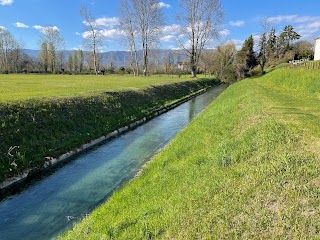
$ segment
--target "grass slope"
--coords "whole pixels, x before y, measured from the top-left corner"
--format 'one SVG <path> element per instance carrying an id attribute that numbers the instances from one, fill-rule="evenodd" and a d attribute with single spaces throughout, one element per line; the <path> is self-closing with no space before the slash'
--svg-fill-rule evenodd
<path id="1" fill-rule="evenodd" d="M 84 95 L 92 95 L 93 93 L 127 89 L 138 89 L 145 88 L 151 85 L 166 83 L 171 83 L 185 81 L 191 79 L 179 78 L 176 76 L 169 76 L 165 75 L 148 77 L 134 77 L 131 75 L 97 75 L 99 76 L 91 75 L 35 75 L 31 74 L 25 75 L 22 74 L 18 75 L 13 74 L 7 75 L 0 75 L 0 102 L 5 102 L 19 100 L 24 100 L 32 98 L 55 97 L 60 97 Z"/>
<path id="2" fill-rule="evenodd" d="M 299 69 L 280 69 L 258 78 L 247 79 L 231 86 L 204 112 L 200 115 L 148 164 L 140 177 L 133 180 L 115 193 L 110 199 L 63 236 L 62 239 L 238 239 L 308 239 L 319 238 L 320 224 L 320 167 L 318 147 L 320 146 L 320 127 L 319 71 L 305 73 Z"/>
<path id="3" fill-rule="evenodd" d="M 203 79 L 199 80 L 159 85 L 143 89 L 101 93 L 93 95 L 63 98 L 36 99 L 25 101 L 17 101 L 10 103 L 0 103 L 0 181 L 12 176 L 19 174 L 24 170 L 43 166 L 46 157 L 57 157 L 62 154 L 109 133 L 119 128 L 138 120 L 155 112 L 166 106 L 193 94 L 200 90 L 216 84 L 216 80 Z"/>

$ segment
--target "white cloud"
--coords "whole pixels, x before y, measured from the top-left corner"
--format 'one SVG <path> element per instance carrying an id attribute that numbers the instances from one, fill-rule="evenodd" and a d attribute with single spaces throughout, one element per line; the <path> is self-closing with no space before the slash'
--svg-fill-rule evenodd
<path id="1" fill-rule="evenodd" d="M 58 27 L 56 26 L 44 26 L 46 27 L 39 25 L 35 25 L 32 27 L 38 30 L 43 33 L 44 33 L 44 29 L 47 28 L 51 28 L 53 30 L 60 31 Z"/>
<path id="2" fill-rule="evenodd" d="M 94 24 L 98 27 L 112 28 L 119 25 L 120 23 L 119 24 L 119 19 L 116 17 L 109 18 L 105 17 L 101 18 L 99 18 L 95 20 Z M 83 21 L 83 25 L 84 24 L 88 26 L 90 24 L 86 21 Z"/>
<path id="3" fill-rule="evenodd" d="M 168 25 L 161 28 L 161 30 L 164 36 L 165 35 L 171 35 L 175 33 L 177 33 L 181 30 L 181 26 L 177 24 L 171 24 L 173 25 Z"/>
<path id="4" fill-rule="evenodd" d="M 0 5 L 9 5 L 13 4 L 14 1 L 12 0 L 0 0 Z"/>
<path id="5" fill-rule="evenodd" d="M 277 15 L 279 16 L 271 17 L 268 19 L 270 23 L 273 23 L 278 24 L 283 23 L 293 25 L 293 28 L 294 26 L 296 32 L 302 36 L 302 38 L 307 38 L 312 37 L 315 35 L 319 35 L 320 33 L 320 16 L 309 16 L 289 15 Z"/>
<path id="6" fill-rule="evenodd" d="M 230 35 L 230 31 L 228 29 L 224 29 L 220 31 L 219 30 L 219 34 L 223 36 L 227 36 Z"/>
<path id="7" fill-rule="evenodd" d="M 178 39 L 174 36 L 172 35 L 167 35 L 163 37 L 160 39 L 160 42 L 174 42 Z"/>
<path id="8" fill-rule="evenodd" d="M 158 8 L 169 8 L 172 6 L 169 4 L 167 4 L 163 2 L 160 2 L 157 4 Z"/>
<path id="9" fill-rule="evenodd" d="M 245 25 L 245 22 L 241 20 L 237 20 L 239 21 L 231 21 L 228 23 L 232 26 L 237 27 L 241 27 Z"/>
<path id="10" fill-rule="evenodd" d="M 16 22 L 14 25 L 19 28 L 29 28 L 29 26 L 25 24 L 20 22 Z"/>
<path id="11" fill-rule="evenodd" d="M 117 29 L 105 29 L 101 30 L 96 30 L 98 31 L 100 35 L 104 37 L 104 40 L 109 41 L 118 41 L 122 40 L 125 36 L 125 32 Z M 82 35 L 85 40 L 91 36 L 91 32 L 87 31 L 82 34 Z"/>
<path id="12" fill-rule="evenodd" d="M 7 29 L 3 26 L 0 26 L 0 29 L 5 30 Z"/>
<path id="13" fill-rule="evenodd" d="M 111 18 L 98 18 L 96 21 L 96 22 L 98 26 L 111 27 L 119 25 L 119 19 L 115 17 Z"/>

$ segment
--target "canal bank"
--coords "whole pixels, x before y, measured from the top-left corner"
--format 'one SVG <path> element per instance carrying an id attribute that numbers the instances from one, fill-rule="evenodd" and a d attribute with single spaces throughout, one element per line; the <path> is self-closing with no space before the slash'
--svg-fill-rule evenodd
<path id="1" fill-rule="evenodd" d="M 161 149 L 180 131 L 224 90 L 226 86 L 220 84 L 209 91 L 151 120 L 137 128 L 109 141 L 102 145 L 76 157 L 76 159 L 50 173 L 45 177 L 33 182 L 21 192 L 13 196 L 8 197 L 0 203 L 0 214 L 2 218 L 0 222 L 0 231 L 3 237 L 8 240 L 21 238 L 28 239 L 50 239 L 71 228 L 74 223 L 79 221 L 101 203 L 105 201 L 114 191 L 125 182 L 134 177 L 140 168 Z"/>
<path id="2" fill-rule="evenodd" d="M 58 159 L 68 158 L 68 152 L 77 152 L 81 145 L 85 148 L 91 145 L 91 142 L 111 133 L 123 131 L 123 127 L 152 115 L 160 110 L 202 90 L 217 84 L 215 80 L 199 79 L 199 80 L 153 86 L 142 90 L 131 90 L 116 92 L 110 92 L 84 97 L 76 97 L 53 99 L 37 99 L 7 104 L 0 104 L 0 118 L 1 122 L 0 143 L 0 182 L 10 179 L 2 184 L 1 189 L 42 170 L 45 166 L 49 166 Z"/>

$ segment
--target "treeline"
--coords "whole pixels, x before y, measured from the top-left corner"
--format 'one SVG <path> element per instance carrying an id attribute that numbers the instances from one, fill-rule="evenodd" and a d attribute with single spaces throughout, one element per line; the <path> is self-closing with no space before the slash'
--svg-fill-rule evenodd
<path id="1" fill-rule="evenodd" d="M 269 31 L 265 30 L 255 41 L 252 35 L 247 38 L 244 42 L 241 49 L 237 51 L 235 43 L 231 42 L 219 46 L 214 50 L 206 50 L 201 57 L 201 66 L 206 74 L 215 74 L 221 81 L 228 82 L 232 82 L 260 73 L 264 74 L 265 68 L 268 67 L 275 66 L 282 63 L 287 63 L 291 60 L 297 60 L 305 58 L 313 59 L 314 51 L 314 44 L 304 40 L 297 41 L 301 36 L 295 32 L 293 26 L 289 25 L 284 27 L 283 31 L 278 35 L 276 35 L 276 30 L 273 26 Z"/>

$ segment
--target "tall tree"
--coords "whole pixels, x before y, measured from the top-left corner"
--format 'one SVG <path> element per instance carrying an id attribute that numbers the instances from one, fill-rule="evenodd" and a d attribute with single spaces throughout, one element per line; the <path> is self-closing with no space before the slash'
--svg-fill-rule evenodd
<path id="1" fill-rule="evenodd" d="M 163 13 L 162 8 L 158 0 L 132 0 L 132 5 L 134 20 L 136 21 L 137 31 L 140 36 L 141 45 L 142 49 L 143 57 L 143 73 L 145 77 L 148 74 L 149 52 L 152 46 L 157 45 L 154 43 L 158 42 L 161 34 L 161 28 L 164 24 L 164 17 Z"/>
<path id="2" fill-rule="evenodd" d="M 83 52 L 80 48 L 78 51 L 79 59 L 79 72 L 82 73 L 84 65 L 84 57 Z"/>
<path id="3" fill-rule="evenodd" d="M 268 58 L 272 58 L 276 55 L 277 45 L 277 41 L 276 30 L 273 26 L 270 31 L 268 36 L 267 43 L 267 56 Z"/>
<path id="4" fill-rule="evenodd" d="M 83 35 L 85 40 L 85 46 L 86 44 L 90 50 L 91 48 L 93 60 L 93 67 L 95 74 L 98 74 L 98 62 L 97 64 L 98 58 L 97 54 L 98 52 L 98 48 L 102 42 L 102 35 L 98 28 L 98 24 L 94 16 L 93 15 L 86 6 L 82 6 L 80 10 L 80 15 L 84 18 L 84 22 L 85 27 Z"/>
<path id="5" fill-rule="evenodd" d="M 267 42 L 268 42 L 267 38 L 267 34 L 265 32 L 260 36 L 259 45 L 259 50 L 258 61 L 261 68 L 262 75 L 263 73 L 264 75 L 264 70 L 267 59 Z"/>
<path id="6" fill-rule="evenodd" d="M 43 36 L 40 42 L 40 46 L 44 42 L 48 43 L 47 44 L 48 52 L 48 58 L 50 65 L 51 71 L 53 74 L 56 70 L 57 56 L 58 49 L 59 51 L 64 45 L 64 40 L 60 33 L 59 29 L 57 27 L 53 26 L 47 26 L 42 29 Z"/>
<path id="7" fill-rule="evenodd" d="M 73 59 L 73 55 L 70 53 L 69 52 L 68 59 L 68 64 L 69 72 L 72 73 L 73 71 L 73 63 L 74 63 Z"/>
<path id="8" fill-rule="evenodd" d="M 217 77 L 223 82 L 232 82 L 236 81 L 236 72 L 234 64 L 235 57 L 237 52 L 236 49 L 234 42 L 232 42 L 225 44 L 217 47 L 217 48 L 213 53 L 213 69 Z"/>
<path id="9" fill-rule="evenodd" d="M 39 56 L 38 57 L 40 61 L 44 72 L 47 73 L 48 69 L 48 46 L 47 42 L 42 42 L 41 44 Z"/>
<path id="10" fill-rule="evenodd" d="M 5 73 L 9 73 L 10 67 L 10 55 L 15 49 L 19 48 L 17 42 L 14 38 L 13 36 L 8 30 L 0 28 L 0 70 L 1 70 Z"/>
<path id="11" fill-rule="evenodd" d="M 78 51 L 74 50 L 73 57 L 73 69 L 75 73 L 78 73 L 79 62 L 78 61 Z"/>
<path id="12" fill-rule="evenodd" d="M 287 50 L 285 51 L 290 50 L 292 42 L 295 40 L 301 39 L 300 38 L 301 36 L 299 34 L 295 32 L 293 26 L 289 25 L 288 25 L 284 27 L 283 31 L 280 35 L 279 37 L 280 39 L 284 44 L 284 49 Z"/>
<path id="13" fill-rule="evenodd" d="M 181 11 L 177 17 L 180 22 L 182 26 L 182 32 L 179 39 L 181 45 L 184 50 L 188 56 L 190 60 L 190 64 L 192 72 L 192 77 L 196 77 L 197 68 L 198 68 L 199 61 L 202 51 L 208 42 L 219 35 L 219 28 L 223 20 L 223 13 L 220 0 L 180 0 L 180 5 Z"/>
<path id="14" fill-rule="evenodd" d="M 119 11 L 120 15 L 120 25 L 122 30 L 124 31 L 129 48 L 130 52 L 130 65 L 133 70 L 133 75 L 138 76 L 139 74 L 139 62 L 137 52 L 137 36 L 138 32 L 137 30 L 138 28 L 136 20 L 135 22 L 135 17 L 134 10 L 132 4 L 132 2 L 128 0 L 121 0 L 120 5 Z"/>

